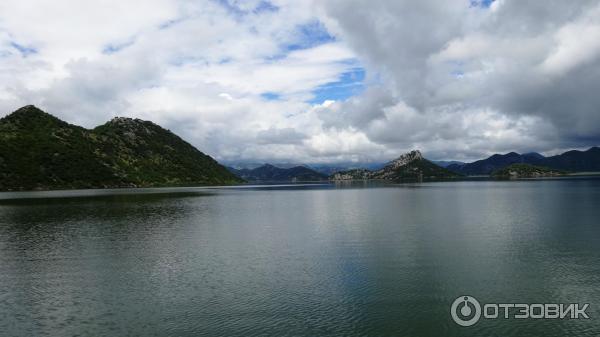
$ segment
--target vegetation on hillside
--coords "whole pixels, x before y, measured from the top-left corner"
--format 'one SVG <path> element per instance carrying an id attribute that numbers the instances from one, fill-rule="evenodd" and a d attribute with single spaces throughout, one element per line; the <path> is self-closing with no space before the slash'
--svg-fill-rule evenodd
<path id="1" fill-rule="evenodd" d="M 126 118 L 117 118 L 92 130 L 69 124 L 32 106 L 26 106 L 5 117 L 0 120 L 0 190 L 65 189 L 74 188 L 181 186 L 225 184 L 236 183 L 242 181 L 213 159 L 172 133 L 151 122 Z"/>
<path id="2" fill-rule="evenodd" d="M 504 178 L 533 178 L 538 177 L 559 176 L 567 173 L 564 171 L 551 169 L 546 167 L 530 165 L 531 164 L 516 163 L 495 171 L 492 174 L 493 177 Z"/>

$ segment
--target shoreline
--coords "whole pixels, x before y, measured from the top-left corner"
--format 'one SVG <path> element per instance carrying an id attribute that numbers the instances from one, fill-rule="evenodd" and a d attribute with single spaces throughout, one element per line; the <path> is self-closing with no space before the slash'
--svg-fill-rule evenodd
<path id="1" fill-rule="evenodd" d="M 490 181 L 488 182 L 525 181 L 558 180 L 580 179 L 588 177 L 592 178 L 596 178 L 600 176 L 600 172 L 591 173 L 583 172 L 582 173 L 570 174 L 558 176 L 539 177 L 507 178 L 496 178 L 488 176 L 470 176 L 452 179 L 413 181 L 402 181 L 402 182 L 383 180 L 350 180 L 303 182 L 250 182 L 243 184 L 221 185 L 177 186 L 147 187 L 98 188 L 88 189 L 63 189 L 39 190 L 0 191 L 0 202 L 6 200 L 22 199 L 55 198 L 98 197 L 117 195 L 156 194 L 181 193 L 196 193 L 209 192 L 213 190 L 259 189 L 273 189 L 291 187 L 332 186 L 334 187 L 346 185 L 360 184 L 363 185 L 372 183 L 374 187 L 384 185 L 395 186 L 407 184 L 424 183 L 469 182 Z"/>

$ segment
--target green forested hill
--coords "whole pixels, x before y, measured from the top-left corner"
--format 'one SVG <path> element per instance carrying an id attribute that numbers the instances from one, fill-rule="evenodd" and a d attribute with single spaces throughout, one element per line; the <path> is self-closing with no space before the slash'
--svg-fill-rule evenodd
<path id="1" fill-rule="evenodd" d="M 158 186 L 183 186 L 240 183 L 240 179 L 235 176 L 209 156 L 204 154 L 174 134 L 153 123 L 136 119 L 116 118 L 107 123 L 92 130 L 69 124 L 32 106 L 25 106 L 0 120 L 0 190 L 62 189 L 67 188 L 145 187 Z"/>
<path id="2" fill-rule="evenodd" d="M 531 164 L 516 163 L 506 167 L 502 169 L 497 170 L 492 173 L 492 177 L 503 178 L 531 178 L 540 177 L 557 176 L 564 175 L 567 173 L 564 171 L 552 169 L 546 167 L 530 165 Z"/>

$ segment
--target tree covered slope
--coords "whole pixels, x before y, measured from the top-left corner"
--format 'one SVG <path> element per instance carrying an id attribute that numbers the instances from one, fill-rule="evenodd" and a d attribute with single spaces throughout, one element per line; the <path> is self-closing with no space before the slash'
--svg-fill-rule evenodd
<path id="1" fill-rule="evenodd" d="M 116 118 L 107 123 L 92 130 L 69 124 L 33 106 L 25 106 L 0 120 L 0 190 L 21 190 L 44 189 L 131 187 L 180 186 L 227 184 L 242 181 L 209 156 L 201 152 L 171 132 L 151 122 L 126 118 Z"/>

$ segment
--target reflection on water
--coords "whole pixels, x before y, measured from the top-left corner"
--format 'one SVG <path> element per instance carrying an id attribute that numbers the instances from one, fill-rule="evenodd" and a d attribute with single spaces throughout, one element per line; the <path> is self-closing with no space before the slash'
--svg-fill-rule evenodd
<path id="1" fill-rule="evenodd" d="M 490 182 L 486 181 L 431 183 L 392 186 L 332 185 L 234 188 L 224 189 L 166 189 L 105 191 L 79 191 L 0 194 L 0 332 L 8 336 L 130 335 L 147 336 L 314 336 L 323 335 L 430 336 L 563 335 L 596 336 L 600 334 L 598 283 L 600 279 L 600 179 L 559 179 L 550 180 Z M 461 328 L 451 320 L 449 309 L 453 300 L 466 293 L 484 302 L 542 303 L 547 302 L 590 303 L 590 320 L 483 320 L 473 327 Z"/>

